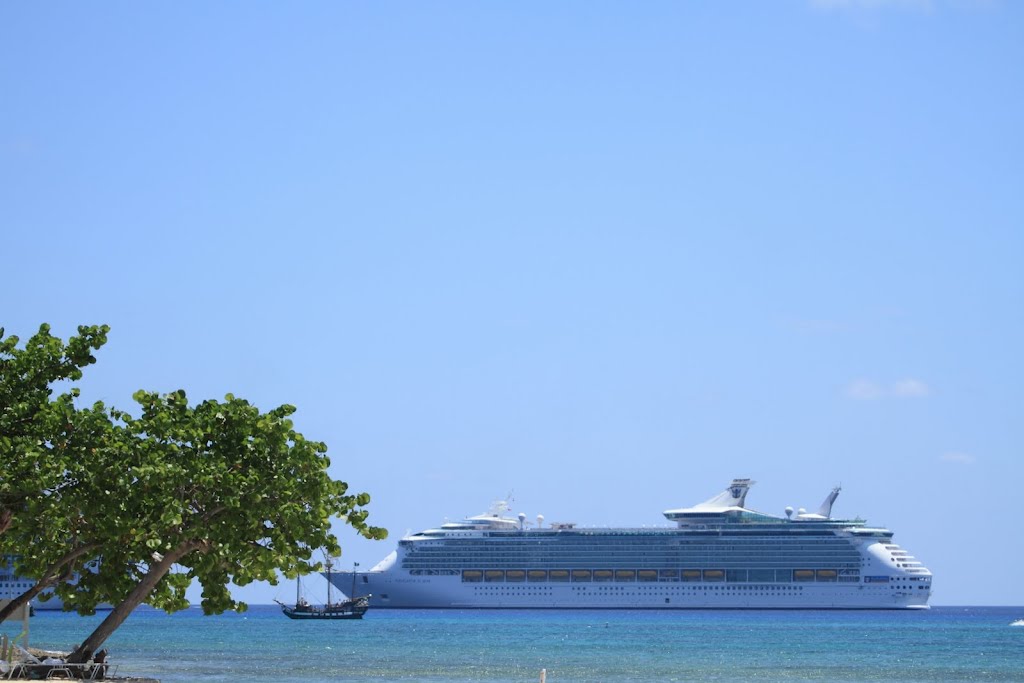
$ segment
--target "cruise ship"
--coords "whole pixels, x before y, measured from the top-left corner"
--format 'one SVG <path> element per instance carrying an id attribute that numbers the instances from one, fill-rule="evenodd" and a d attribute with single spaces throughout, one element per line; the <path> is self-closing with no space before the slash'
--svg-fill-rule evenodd
<path id="1" fill-rule="evenodd" d="M 372 608 L 741 609 L 927 609 L 933 574 L 893 540 L 893 532 L 858 519 L 832 519 L 832 507 L 841 489 L 834 487 L 816 512 L 786 508 L 784 518 L 750 510 L 744 505 L 753 480 L 736 478 L 721 494 L 692 507 L 664 511 L 664 516 L 676 526 L 656 528 L 586 528 L 571 523 L 529 524 L 524 513 L 512 518 L 507 502 L 496 502 L 488 512 L 404 537 L 396 550 L 369 571 L 334 571 L 329 578 L 340 591 L 368 595 Z"/>
<path id="2" fill-rule="evenodd" d="M 35 584 L 34 580 L 19 576 L 14 571 L 15 556 L 0 556 L 0 599 L 9 600 L 20 595 Z M 64 606 L 61 599 L 52 594 L 52 591 L 47 591 L 48 598 L 44 601 L 40 595 L 35 598 L 29 603 L 34 611 L 62 611 Z M 102 603 L 96 606 L 96 610 L 107 610 L 112 609 L 111 604 Z"/>
<path id="3" fill-rule="evenodd" d="M 16 575 L 13 570 L 13 558 L 0 556 L 0 600 L 8 600 L 22 594 L 33 585 L 34 581 Z M 37 598 L 32 600 L 31 607 L 35 610 L 62 609 L 62 602 L 57 598 L 53 597 L 45 603 Z"/>

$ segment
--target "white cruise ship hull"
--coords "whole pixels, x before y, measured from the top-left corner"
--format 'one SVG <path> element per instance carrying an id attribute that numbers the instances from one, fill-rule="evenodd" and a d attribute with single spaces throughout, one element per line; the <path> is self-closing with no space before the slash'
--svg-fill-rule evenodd
<path id="1" fill-rule="evenodd" d="M 457 576 L 402 576 L 402 572 L 371 572 L 356 574 L 357 593 L 370 596 L 370 607 L 376 608 L 529 609 L 928 609 L 928 592 L 886 584 L 873 585 L 869 584 L 768 584 L 760 585 L 624 583 L 552 584 L 466 584 Z M 331 579 L 339 590 L 351 591 L 352 572 L 335 572 Z"/>

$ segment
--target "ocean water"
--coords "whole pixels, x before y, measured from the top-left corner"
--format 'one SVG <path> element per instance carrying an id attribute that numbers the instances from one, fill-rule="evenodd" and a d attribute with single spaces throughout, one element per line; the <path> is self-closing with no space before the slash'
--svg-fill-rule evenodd
<path id="1" fill-rule="evenodd" d="M 1013 621 L 1024 618 L 1024 607 L 935 607 L 928 611 L 889 612 L 859 611 L 641 611 L 371 610 L 363 620 L 303 622 L 286 619 L 276 606 L 254 606 L 246 613 L 206 617 L 196 608 L 172 615 L 140 608 L 106 643 L 119 674 L 159 678 L 163 683 L 232 681 L 301 682 L 321 681 L 538 682 L 540 669 L 546 669 L 548 683 L 590 682 L 713 681 L 1024 681 L 1024 626 L 1010 626 Z M 102 618 L 41 611 L 32 621 L 31 645 L 62 650 L 83 639 Z M 11 634 L 13 625 L 3 624 L 3 630 Z"/>

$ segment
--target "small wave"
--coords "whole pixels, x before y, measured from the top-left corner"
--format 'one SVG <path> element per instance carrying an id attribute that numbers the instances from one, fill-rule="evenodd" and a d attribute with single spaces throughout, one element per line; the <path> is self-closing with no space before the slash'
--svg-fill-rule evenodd
<path id="1" fill-rule="evenodd" d="M 1010 624 L 1012 626 L 1024 626 L 1024 619 L 1020 619 L 1015 621 Z"/>

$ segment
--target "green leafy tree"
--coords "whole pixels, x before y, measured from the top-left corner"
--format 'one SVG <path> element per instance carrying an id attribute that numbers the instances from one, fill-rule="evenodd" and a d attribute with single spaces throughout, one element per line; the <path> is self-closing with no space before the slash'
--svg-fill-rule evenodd
<path id="1" fill-rule="evenodd" d="M 52 464 L 60 463 L 62 470 L 46 488 L 23 501 L 19 512 L 12 520 L 3 540 L 17 555 L 16 569 L 19 575 L 36 579 L 35 583 L 0 610 L 0 620 L 48 589 L 68 580 L 84 570 L 104 548 L 122 542 L 126 535 L 123 529 L 126 520 L 120 519 L 118 505 L 110 502 L 124 497 L 129 491 L 117 490 L 104 480 L 103 472 L 123 466 L 122 455 L 125 449 L 117 446 L 123 439 L 123 430 L 116 429 L 111 416 L 101 402 L 87 409 L 75 409 L 65 406 L 56 411 L 59 425 L 53 430 L 53 442 L 59 445 L 59 455 L 52 455 Z"/>
<path id="2" fill-rule="evenodd" d="M 73 384 L 82 377 L 82 368 L 95 362 L 92 353 L 106 342 L 108 326 L 79 326 L 77 335 L 64 342 L 50 333 L 50 327 L 45 324 L 21 346 L 18 336 L 6 336 L 0 328 L 0 556 L 19 555 L 18 570 L 23 576 L 37 579 L 36 583 L 0 611 L 0 621 L 44 589 L 70 576 L 92 549 L 81 546 L 68 547 L 65 543 L 70 537 L 65 515 L 59 518 L 51 515 L 62 488 L 66 488 L 68 467 L 86 464 L 104 437 L 96 433 L 95 426 L 105 433 L 110 424 L 101 407 L 82 413 L 74 406 L 80 390 Z M 59 542 L 47 544 L 38 530 L 41 520 L 45 520 L 45 533 L 57 538 Z M 45 564 L 30 556 L 44 549 L 51 551 Z M 64 383 L 64 391 L 54 396 L 57 385 Z"/>
<path id="3" fill-rule="evenodd" d="M 38 581 L 13 604 L 22 604 L 50 586 L 68 607 L 90 614 L 101 601 L 117 605 L 72 655 L 72 661 L 86 662 L 135 607 L 144 602 L 171 612 L 187 606 L 186 588 L 197 579 L 203 588 L 202 608 L 208 613 L 246 609 L 228 592 L 229 581 L 241 585 L 260 580 L 276 583 L 279 571 L 290 577 L 319 568 L 311 559 L 314 547 L 338 554 L 338 542 L 329 529 L 332 518 L 341 517 L 366 538 L 384 538 L 387 531 L 367 525 L 368 494 L 348 494 L 346 484 L 329 478 L 325 444 L 307 440 L 292 427 L 293 408 L 285 405 L 265 413 L 235 397 L 189 406 L 184 392 L 135 394 L 142 411 L 138 418 L 97 403 L 83 410 L 75 406 L 83 366 L 96 362 L 91 352 L 106 343 L 107 326 L 82 327 L 65 345 L 45 324 L 22 348 L 17 337 L 0 337 L 0 553 L 19 553 L 17 571 Z M 66 390 L 54 397 L 55 387 L 64 381 Z"/>
<path id="4" fill-rule="evenodd" d="M 65 606 L 86 614 L 120 594 L 87 589 L 68 590 L 68 583 L 75 575 L 90 575 L 102 555 L 111 556 L 130 540 L 131 502 L 134 493 L 128 480 L 107 475 L 131 465 L 131 458 L 137 454 L 130 433 L 116 422 L 122 414 L 97 403 L 86 409 L 75 408 L 79 389 L 71 386 L 53 399 L 54 382 L 80 379 L 82 367 L 95 361 L 90 352 L 106 342 L 107 326 L 79 327 L 79 335 L 65 343 L 49 334 L 49 327 L 45 325 L 20 349 L 16 337 L 5 338 L 0 346 L 0 388 L 4 471 L 0 475 L 5 533 L 0 538 L 0 548 L 16 557 L 16 570 L 21 577 L 36 579 L 33 584 L 0 610 L 0 621 L 50 587 L 66 596 Z M 184 594 L 182 577 L 173 577 L 154 590 L 148 601 L 157 606 L 179 603 Z M 120 581 L 109 582 L 123 593 L 136 575 L 126 566 L 110 561 L 107 574 L 121 569 Z"/>
<path id="5" fill-rule="evenodd" d="M 145 549 L 133 548 L 138 535 L 136 514 L 145 516 L 148 505 L 159 503 L 137 486 L 137 480 L 129 474 L 146 464 L 147 450 L 139 447 L 139 440 L 124 424 L 125 414 L 98 403 L 90 408 L 73 411 L 65 416 L 66 433 L 62 436 L 65 464 L 60 482 L 49 491 L 26 502 L 24 512 L 18 515 L 7 533 L 11 546 L 18 548 L 17 570 L 20 575 L 36 577 L 36 582 L 0 611 L 1 618 L 50 588 L 63 599 L 65 609 L 74 609 L 83 614 L 92 614 L 100 603 L 121 602 L 143 578 L 139 563 L 125 559 L 145 555 Z M 184 603 L 188 577 L 169 573 L 148 596 L 146 602 L 158 608 L 177 609 Z"/>
<path id="6" fill-rule="evenodd" d="M 97 571 L 84 573 L 76 584 L 62 584 L 57 594 L 85 606 L 112 596 L 120 599 L 113 610 L 71 656 L 71 661 L 85 662 L 140 603 L 155 600 L 169 612 L 187 606 L 183 589 L 194 579 L 203 586 L 201 607 L 208 615 L 247 607 L 232 598 L 227 584 L 245 585 L 258 579 L 276 584 L 279 571 L 290 577 L 317 569 L 311 549 L 324 548 L 332 555 L 341 551 L 330 528 L 332 519 L 339 516 L 365 538 L 384 539 L 387 531 L 366 524 L 369 494 L 348 494 L 346 483 L 330 479 L 325 443 L 306 440 L 292 425 L 293 406 L 282 406 L 265 413 L 241 399 L 228 395 L 224 401 L 205 401 L 193 407 L 182 390 L 164 395 L 140 391 L 134 396 L 142 411 L 138 419 L 119 413 L 126 434 L 130 465 L 110 474 L 120 479 L 114 486 L 132 491 L 117 518 L 133 520 L 124 538 L 104 553 Z M 122 529 L 118 520 L 111 520 L 112 529 Z"/>
<path id="7" fill-rule="evenodd" d="M 92 352 L 105 344 L 109 328 L 105 326 L 80 326 L 77 334 L 66 343 L 50 334 L 50 325 L 44 325 L 20 348 L 18 336 L 7 336 L 0 327 L 0 552 L 10 552 L 4 543 L 4 534 L 29 501 L 53 489 L 62 479 L 66 462 L 63 437 L 68 432 L 65 419 L 74 409 L 74 401 L 80 391 L 72 384 L 82 377 L 82 368 L 95 362 Z M 55 384 L 67 381 L 67 390 L 54 397 Z"/>

